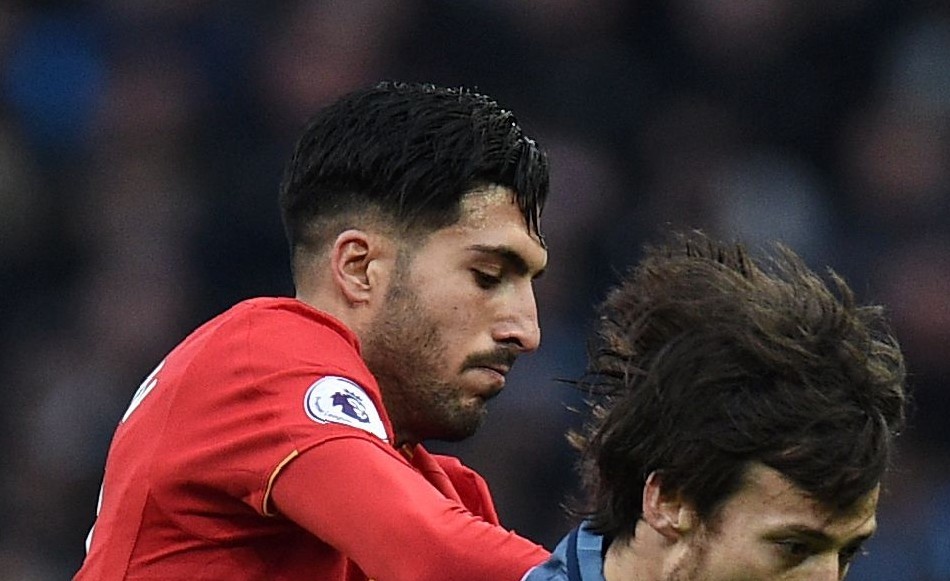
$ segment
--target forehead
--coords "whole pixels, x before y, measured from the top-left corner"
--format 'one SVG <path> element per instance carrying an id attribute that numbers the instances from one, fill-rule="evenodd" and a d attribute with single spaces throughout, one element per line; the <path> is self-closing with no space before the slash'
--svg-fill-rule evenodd
<path id="1" fill-rule="evenodd" d="M 520 226 L 528 230 L 523 214 L 515 201 L 515 194 L 510 188 L 496 185 L 490 185 L 471 191 L 463 196 L 460 203 L 461 209 L 461 215 L 459 223 L 466 223 L 468 227 L 476 227 L 481 226 L 492 219 L 493 215 L 514 213 L 511 217 Z"/>
<path id="2" fill-rule="evenodd" d="M 753 465 L 747 471 L 743 485 L 723 506 L 716 521 L 724 529 L 728 527 L 742 527 L 765 534 L 782 530 L 807 530 L 844 544 L 855 538 L 870 535 L 876 528 L 875 516 L 879 497 L 879 486 L 873 489 L 846 511 L 837 511 L 825 506 L 812 498 L 808 494 L 777 471 L 762 465 Z"/>
<path id="3" fill-rule="evenodd" d="M 455 223 L 432 234 L 430 241 L 446 250 L 457 248 L 489 247 L 512 252 L 520 256 L 532 271 L 539 272 L 544 269 L 547 261 L 547 253 L 538 234 L 529 230 L 521 210 L 515 201 L 514 193 L 511 189 L 500 186 L 489 186 L 471 192 L 465 195 L 460 203 L 461 212 L 460 219 Z"/>

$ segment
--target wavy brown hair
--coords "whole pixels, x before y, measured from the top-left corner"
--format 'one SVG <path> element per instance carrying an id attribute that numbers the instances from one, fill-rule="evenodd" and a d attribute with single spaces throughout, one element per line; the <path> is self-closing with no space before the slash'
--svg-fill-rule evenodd
<path id="1" fill-rule="evenodd" d="M 892 455 L 893 440 L 903 426 L 905 413 L 904 362 L 897 342 L 888 329 L 880 306 L 858 305 L 848 285 L 830 269 L 826 281 L 812 271 L 790 250 L 779 246 L 773 256 L 756 262 L 742 245 L 722 245 L 700 233 L 675 236 L 667 245 L 647 248 L 644 259 L 610 293 L 600 308 L 598 340 L 592 351 L 585 385 L 605 396 L 594 407 L 593 421 L 573 441 L 582 449 L 581 474 L 590 500 L 584 511 L 593 530 L 611 537 L 630 537 L 641 514 L 641 493 L 649 474 L 660 472 L 665 490 L 683 495 L 706 521 L 740 487 L 745 469 L 756 461 L 777 470 L 819 502 L 836 510 L 846 510 L 879 483 Z"/>

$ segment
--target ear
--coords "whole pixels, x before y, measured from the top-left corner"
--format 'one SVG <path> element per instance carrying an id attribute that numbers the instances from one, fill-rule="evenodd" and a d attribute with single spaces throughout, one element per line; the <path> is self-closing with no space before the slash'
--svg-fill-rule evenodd
<path id="1" fill-rule="evenodd" d="M 661 474 L 655 471 L 649 475 L 643 490 L 642 509 L 643 520 L 661 535 L 670 540 L 675 540 L 693 530 L 698 525 L 698 519 L 695 511 L 690 503 L 684 500 L 679 492 L 664 490 Z"/>
<path id="2" fill-rule="evenodd" d="M 377 234 L 357 229 L 349 229 L 338 235 L 331 250 L 330 263 L 334 283 L 351 306 L 369 303 L 375 295 L 386 291 L 384 273 L 381 264 L 388 255 L 385 239 Z"/>

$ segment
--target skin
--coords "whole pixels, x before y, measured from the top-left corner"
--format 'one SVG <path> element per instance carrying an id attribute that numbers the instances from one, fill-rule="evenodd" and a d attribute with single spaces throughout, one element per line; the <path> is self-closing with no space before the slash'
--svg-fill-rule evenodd
<path id="1" fill-rule="evenodd" d="M 490 186 L 464 195 L 459 221 L 410 244 L 374 224 L 362 229 L 342 232 L 327 253 L 332 277 L 319 274 L 320 260 L 313 263 L 315 275 L 298 287 L 298 298 L 336 316 L 359 335 L 364 359 L 377 379 L 395 431 L 396 445 L 416 443 L 429 438 L 457 441 L 473 434 L 484 416 L 486 403 L 504 388 L 505 377 L 518 356 L 538 349 L 540 334 L 533 282 L 546 267 L 547 253 L 537 234 L 530 232 L 510 189 Z"/>
<path id="2" fill-rule="evenodd" d="M 612 544 L 605 559 L 605 581 L 836 581 L 843 579 L 854 556 L 860 552 L 861 545 L 876 529 L 875 515 L 880 490 L 876 487 L 845 512 L 835 512 L 821 505 L 776 471 L 763 465 L 754 465 L 748 469 L 743 487 L 729 498 L 709 523 L 702 523 L 688 504 L 675 497 L 664 497 L 659 479 L 651 477 L 644 492 L 644 517 L 638 524 L 634 538 L 625 542 Z"/>

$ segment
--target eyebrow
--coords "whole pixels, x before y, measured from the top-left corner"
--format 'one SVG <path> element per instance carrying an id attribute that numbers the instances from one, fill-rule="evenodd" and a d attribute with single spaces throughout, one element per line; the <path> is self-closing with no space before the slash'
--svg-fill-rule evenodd
<path id="1" fill-rule="evenodd" d="M 770 533 L 767 537 L 774 538 L 781 537 L 790 534 L 794 534 L 807 539 L 813 542 L 827 546 L 835 544 L 835 539 L 822 531 L 803 525 L 789 525 Z M 875 530 L 870 532 L 860 535 L 848 541 L 844 546 L 856 546 L 862 544 L 874 535 Z"/>
<path id="2" fill-rule="evenodd" d="M 467 250 L 490 255 L 496 256 L 519 275 L 526 275 L 530 273 L 531 269 L 526 259 L 517 251 L 511 247 L 506 245 L 491 245 L 475 244 L 467 247 Z M 543 275 L 546 269 L 541 267 L 532 277 L 532 279 L 537 279 Z"/>

